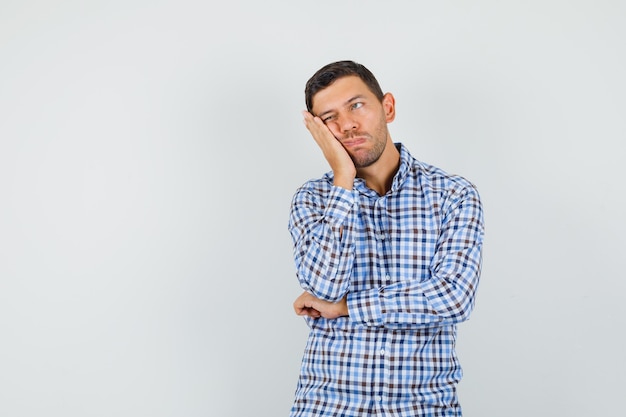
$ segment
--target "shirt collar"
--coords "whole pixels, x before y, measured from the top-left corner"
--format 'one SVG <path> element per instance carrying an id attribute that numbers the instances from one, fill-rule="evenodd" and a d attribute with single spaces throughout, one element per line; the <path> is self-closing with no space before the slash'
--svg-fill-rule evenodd
<path id="1" fill-rule="evenodd" d="M 391 189 L 388 193 L 393 193 L 399 190 L 405 181 L 413 163 L 413 159 L 408 150 L 402 143 L 394 143 L 400 154 L 400 164 L 398 170 L 394 176 L 392 183 Z M 356 178 L 354 184 L 355 190 L 362 194 L 369 196 L 374 196 L 378 197 L 378 194 L 373 190 L 367 187 L 364 180 L 360 178 Z M 329 179 L 332 181 L 332 172 Z"/>
<path id="2" fill-rule="evenodd" d="M 405 146 L 401 143 L 396 143 L 395 145 L 398 149 L 400 153 L 400 164 L 398 170 L 395 175 L 392 183 L 391 192 L 395 192 L 401 188 L 405 181 L 414 163 L 414 159 Z"/>

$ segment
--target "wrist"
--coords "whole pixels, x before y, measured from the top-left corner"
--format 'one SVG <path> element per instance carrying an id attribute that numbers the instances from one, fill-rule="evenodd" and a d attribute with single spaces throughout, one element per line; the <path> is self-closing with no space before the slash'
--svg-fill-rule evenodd
<path id="1" fill-rule="evenodd" d="M 353 188 L 354 181 L 355 177 L 350 175 L 334 175 L 333 185 L 349 190 L 352 190 Z"/>

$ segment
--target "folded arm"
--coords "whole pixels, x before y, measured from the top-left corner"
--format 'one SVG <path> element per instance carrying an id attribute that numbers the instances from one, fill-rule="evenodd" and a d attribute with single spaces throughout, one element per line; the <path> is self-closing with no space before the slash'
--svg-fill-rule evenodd
<path id="1" fill-rule="evenodd" d="M 480 276 L 484 230 L 482 208 L 476 189 L 468 188 L 464 194 L 452 204 L 444 219 L 430 267 L 430 277 L 422 281 L 416 280 L 402 280 L 386 286 L 348 294 L 347 302 L 351 319 L 370 326 L 404 327 L 417 326 L 434 326 L 457 323 L 467 320 L 474 306 L 475 295 Z"/>

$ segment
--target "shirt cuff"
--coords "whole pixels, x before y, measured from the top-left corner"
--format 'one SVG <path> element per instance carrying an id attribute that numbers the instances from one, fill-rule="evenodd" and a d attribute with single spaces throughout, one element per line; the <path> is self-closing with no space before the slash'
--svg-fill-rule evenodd
<path id="1" fill-rule="evenodd" d="M 347 303 L 349 314 L 351 320 L 369 326 L 381 326 L 383 323 L 383 318 L 381 306 L 379 290 L 375 288 L 369 290 L 350 293 L 347 296 Z"/>
<path id="2" fill-rule="evenodd" d="M 330 224 L 341 224 L 350 212 L 356 202 L 356 199 L 353 191 L 342 188 L 341 187 L 333 186 L 328 197 L 328 204 L 325 211 L 325 217 Z"/>

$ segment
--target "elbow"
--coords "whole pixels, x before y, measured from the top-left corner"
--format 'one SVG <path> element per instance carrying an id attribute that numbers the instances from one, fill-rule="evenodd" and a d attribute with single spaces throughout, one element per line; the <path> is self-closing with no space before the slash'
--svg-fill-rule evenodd
<path id="1" fill-rule="evenodd" d="M 454 323 L 461 323 L 469 320 L 471 314 L 473 310 L 474 304 L 474 297 L 472 293 L 471 295 L 463 297 L 458 298 L 456 303 L 449 308 L 445 315 L 447 315 L 449 320 Z"/>
<path id="2" fill-rule="evenodd" d="M 302 288 L 317 298 L 321 300 L 333 303 L 339 302 L 345 297 L 348 292 L 348 287 L 347 283 L 341 280 L 331 279 L 321 279 L 317 276 L 309 276 L 305 273 L 299 272 L 298 277 Z"/>
<path id="3" fill-rule="evenodd" d="M 440 304 L 439 313 L 444 320 L 454 323 L 460 323 L 468 320 L 469 319 L 474 307 L 475 291 L 476 286 L 472 283 L 467 283 L 467 285 L 452 285 L 448 287 L 448 302 Z"/>
<path id="4" fill-rule="evenodd" d="M 446 312 L 450 320 L 456 323 L 460 323 L 469 320 L 471 314 L 474 308 L 475 302 L 475 296 L 479 278 L 478 272 L 469 279 L 465 279 L 461 276 L 457 276 L 455 283 L 451 285 L 450 295 L 452 303 L 448 307 Z"/>
<path id="5" fill-rule="evenodd" d="M 469 320 L 471 313 L 473 309 L 468 307 L 464 307 L 466 308 L 460 308 L 451 315 L 451 320 L 456 323 L 461 323 L 466 321 Z"/>

